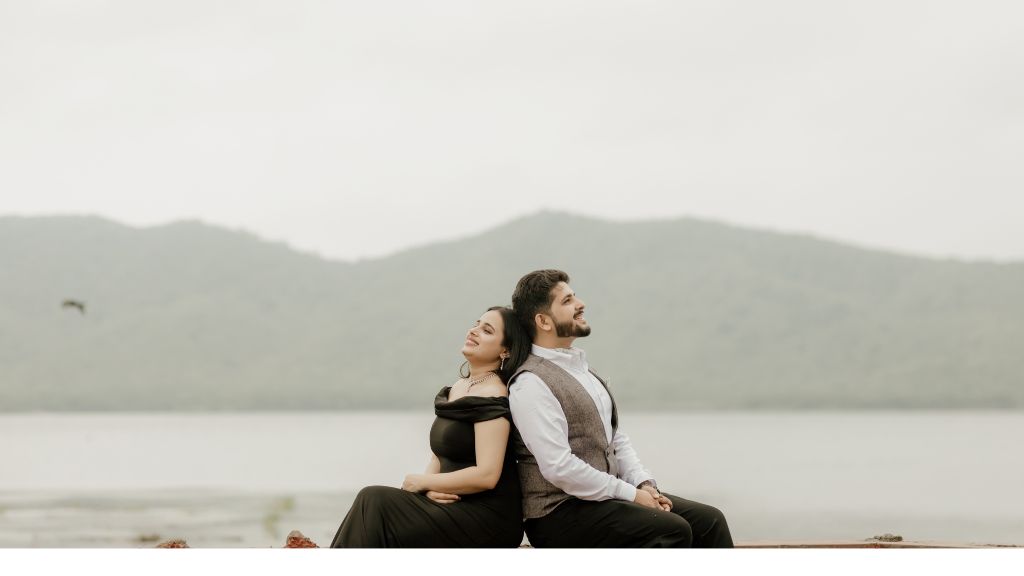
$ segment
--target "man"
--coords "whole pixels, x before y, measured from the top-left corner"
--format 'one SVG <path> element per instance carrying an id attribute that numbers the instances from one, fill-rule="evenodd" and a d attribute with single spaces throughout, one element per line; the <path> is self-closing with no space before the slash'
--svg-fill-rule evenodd
<path id="1" fill-rule="evenodd" d="M 605 382 L 590 369 L 583 350 L 571 347 L 576 338 L 588 336 L 591 330 L 583 314 L 585 306 L 570 287 L 567 273 L 557 270 L 540 270 L 522 276 L 511 299 L 515 313 L 532 337 L 532 354 L 512 377 L 509 385 L 510 403 L 515 429 L 511 442 L 515 450 L 522 489 L 525 530 L 530 543 L 536 547 L 732 547 L 731 535 L 725 517 L 716 508 L 660 492 L 652 475 L 641 464 L 626 435 L 618 427 L 617 408 Z"/>

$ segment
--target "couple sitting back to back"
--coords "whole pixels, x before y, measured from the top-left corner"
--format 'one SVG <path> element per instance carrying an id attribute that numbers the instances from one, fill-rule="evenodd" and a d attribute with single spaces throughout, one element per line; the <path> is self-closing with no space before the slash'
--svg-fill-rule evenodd
<path id="1" fill-rule="evenodd" d="M 534 547 L 733 547 L 725 516 L 714 507 L 661 492 L 653 476 L 642 466 L 627 436 L 618 427 L 617 408 L 605 381 L 589 368 L 585 353 L 572 342 L 591 333 L 584 315 L 585 303 L 574 294 L 566 272 L 542 269 L 521 277 L 512 296 L 512 308 L 492 307 L 470 328 L 462 350 L 470 370 L 454 385 L 442 388 L 434 401 L 436 418 L 429 434 L 432 457 L 424 474 L 408 474 L 401 489 L 374 485 L 361 490 L 335 536 L 331 547 L 519 547 L 525 532 Z"/>

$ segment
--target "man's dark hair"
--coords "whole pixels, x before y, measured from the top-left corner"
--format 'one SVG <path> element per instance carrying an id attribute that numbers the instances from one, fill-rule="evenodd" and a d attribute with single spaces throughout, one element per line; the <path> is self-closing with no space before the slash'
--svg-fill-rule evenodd
<path id="1" fill-rule="evenodd" d="M 548 269 L 531 272 L 525 275 L 519 280 L 512 296 L 512 307 L 531 339 L 535 339 L 537 330 L 534 318 L 539 313 L 550 313 L 552 301 L 552 291 L 559 282 L 569 283 L 569 276 L 561 270 Z"/>

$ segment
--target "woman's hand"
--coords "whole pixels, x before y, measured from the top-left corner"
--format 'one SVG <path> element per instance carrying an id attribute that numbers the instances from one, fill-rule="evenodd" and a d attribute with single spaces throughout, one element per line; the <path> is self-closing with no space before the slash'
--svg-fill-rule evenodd
<path id="1" fill-rule="evenodd" d="M 402 486 L 402 490 L 418 493 L 426 492 L 427 488 L 423 484 L 424 475 L 420 474 L 410 474 L 405 477 Z"/>
<path id="2" fill-rule="evenodd" d="M 425 495 L 432 500 L 441 504 L 449 504 L 457 502 L 460 500 L 459 496 L 454 494 L 450 494 L 429 490 L 428 490 Z"/>

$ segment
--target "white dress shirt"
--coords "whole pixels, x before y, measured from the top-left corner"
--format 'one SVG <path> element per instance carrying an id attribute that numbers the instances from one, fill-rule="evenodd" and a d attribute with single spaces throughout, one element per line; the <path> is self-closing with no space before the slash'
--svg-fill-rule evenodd
<path id="1" fill-rule="evenodd" d="M 619 477 L 597 470 L 572 453 L 568 439 L 568 423 L 560 404 L 552 392 L 536 374 L 523 372 L 509 388 L 509 399 L 513 421 L 527 447 L 536 459 L 542 476 L 554 485 L 571 495 L 584 500 L 600 500 L 617 499 L 633 501 L 637 490 L 635 486 L 653 477 L 641 464 L 627 436 L 619 429 L 612 435 L 611 417 L 612 411 L 611 397 L 597 378 L 590 373 L 584 351 L 578 348 L 550 349 L 532 345 L 532 353 L 552 362 L 573 376 L 593 398 L 603 422 L 607 439 L 614 449 L 619 467 Z"/>

